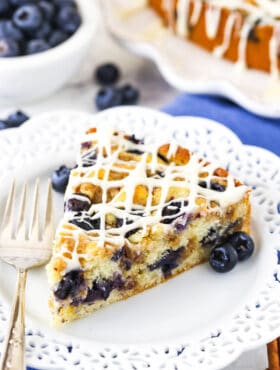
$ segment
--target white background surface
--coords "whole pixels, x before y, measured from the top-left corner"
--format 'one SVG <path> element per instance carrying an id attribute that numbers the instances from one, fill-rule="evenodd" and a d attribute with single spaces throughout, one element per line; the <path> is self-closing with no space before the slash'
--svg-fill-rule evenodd
<path id="1" fill-rule="evenodd" d="M 49 98 L 42 101 L 38 101 L 31 104 L 23 104 L 17 107 L 13 106 L 7 106 L 0 103 L 0 111 L 3 115 L 7 112 L 16 108 L 21 108 L 27 111 L 31 115 L 51 110 L 62 109 L 72 109 L 90 112 L 95 112 L 94 99 L 98 86 L 93 82 L 92 75 L 96 65 L 106 61 L 115 61 L 122 69 L 123 75 L 122 82 L 131 82 L 140 88 L 141 94 L 141 104 L 147 106 L 158 108 L 162 107 L 176 97 L 178 93 L 176 90 L 168 86 L 161 77 L 155 66 L 150 62 L 130 54 L 123 50 L 113 43 L 105 33 L 104 28 L 101 26 L 92 47 L 92 54 L 86 62 L 83 72 L 77 77 L 73 83 Z M 267 367 L 266 352 L 266 347 L 258 349 L 243 355 L 239 360 L 227 368 L 227 370 L 263 370 Z"/>

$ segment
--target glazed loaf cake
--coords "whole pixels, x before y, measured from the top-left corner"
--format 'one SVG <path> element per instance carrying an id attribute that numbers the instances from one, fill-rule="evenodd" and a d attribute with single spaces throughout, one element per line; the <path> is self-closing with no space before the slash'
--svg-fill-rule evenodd
<path id="1" fill-rule="evenodd" d="M 162 18 L 166 26 L 169 26 L 177 34 L 197 44 L 211 52 L 218 57 L 222 57 L 238 64 L 239 68 L 253 68 L 271 73 L 275 78 L 279 78 L 280 60 L 280 0 L 148 0 L 149 4 Z"/>
<path id="2" fill-rule="evenodd" d="M 175 143 L 159 145 L 145 145 L 143 140 L 109 128 L 93 128 L 88 130 L 82 143 L 77 167 L 72 170 L 65 196 L 65 210 L 64 217 L 58 228 L 53 248 L 53 256 L 47 267 L 48 276 L 51 292 L 49 304 L 56 323 L 64 323 L 84 316 L 111 303 L 125 299 L 160 283 L 207 260 L 212 248 L 236 231 L 249 231 L 250 213 L 249 188 L 233 177 L 224 169 L 213 164 Z"/>

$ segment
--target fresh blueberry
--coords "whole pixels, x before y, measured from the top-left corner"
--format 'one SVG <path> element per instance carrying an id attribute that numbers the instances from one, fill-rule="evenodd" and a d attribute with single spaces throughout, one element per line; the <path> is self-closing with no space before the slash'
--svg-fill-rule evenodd
<path id="1" fill-rule="evenodd" d="M 76 0 L 53 0 L 54 5 L 58 7 L 59 8 L 61 8 L 67 6 L 71 6 L 75 8 L 77 7 L 77 5 L 75 1 Z"/>
<path id="2" fill-rule="evenodd" d="M 44 40 L 42 39 L 35 39 L 29 41 L 26 46 L 26 54 L 29 55 L 30 55 L 46 51 L 50 49 L 50 45 Z"/>
<path id="3" fill-rule="evenodd" d="M 19 56 L 20 54 L 20 48 L 18 42 L 12 39 L 3 37 L 0 37 L 0 57 L 12 57 Z"/>
<path id="4" fill-rule="evenodd" d="M 24 5 L 29 4 L 34 2 L 34 0 L 9 0 L 11 5 L 16 8 Z"/>
<path id="5" fill-rule="evenodd" d="M 46 21 L 44 21 L 39 29 L 34 32 L 32 32 L 32 38 L 35 39 L 42 39 L 47 40 L 47 39 L 50 35 L 52 31 L 52 28 L 50 23 Z"/>
<path id="6" fill-rule="evenodd" d="M 44 17 L 47 21 L 52 21 L 54 16 L 55 16 L 55 7 L 53 3 L 45 0 L 42 0 L 38 2 L 38 5 Z"/>
<path id="7" fill-rule="evenodd" d="M 211 189 L 219 192 L 224 192 L 225 190 L 225 186 L 221 184 L 214 182 L 212 182 L 211 185 Z"/>
<path id="8" fill-rule="evenodd" d="M 54 293 L 55 297 L 62 300 L 66 299 L 70 296 L 75 296 L 83 286 L 85 282 L 83 276 L 83 272 L 79 270 L 74 270 L 67 273 L 60 282 L 57 289 Z"/>
<path id="9" fill-rule="evenodd" d="M 108 63 L 101 65 L 96 69 L 95 76 L 96 80 L 102 85 L 111 85 L 115 83 L 119 80 L 120 76 L 120 72 L 118 67 L 114 64 L 112 63 Z"/>
<path id="10" fill-rule="evenodd" d="M 235 248 L 229 243 L 225 243 L 225 244 L 218 246 L 214 247 L 211 252 L 209 262 L 212 268 L 216 271 L 222 273 L 227 272 L 233 269 L 237 263 L 238 261 L 238 255 Z"/>
<path id="11" fill-rule="evenodd" d="M 243 261 L 247 259 L 253 254 L 254 250 L 254 242 L 252 238 L 247 233 L 243 232 L 236 232 L 228 239 L 228 243 L 230 243 L 235 249 L 238 255 L 238 257 L 239 261 Z"/>
<path id="12" fill-rule="evenodd" d="M 6 13 L 8 13 L 10 8 L 8 0 L 0 0 L 0 16 L 4 16 L 8 14 Z"/>
<path id="13" fill-rule="evenodd" d="M 66 189 L 68 182 L 71 170 L 71 168 L 69 168 L 64 165 L 62 165 L 59 169 L 53 172 L 52 177 L 52 185 L 54 190 L 61 193 L 64 193 Z"/>
<path id="14" fill-rule="evenodd" d="M 22 31 L 21 31 L 14 25 L 12 21 L 8 20 L 6 21 L 1 21 L 0 24 L 0 37 L 4 37 L 12 39 L 18 42 L 22 42 L 24 38 Z"/>
<path id="15" fill-rule="evenodd" d="M 119 106 L 122 104 L 122 95 L 119 90 L 113 87 L 106 87 L 99 90 L 95 99 L 96 105 L 99 110 L 103 110 L 109 108 Z"/>
<path id="16" fill-rule="evenodd" d="M 86 195 L 82 194 L 73 194 L 71 197 L 66 200 L 65 205 L 65 211 L 76 212 L 84 211 L 88 211 L 91 205 L 91 201 L 90 200 Z"/>
<path id="17" fill-rule="evenodd" d="M 21 125 L 29 119 L 30 117 L 23 112 L 19 110 L 9 115 L 7 119 L 7 123 L 9 126 L 10 127 L 17 127 Z"/>
<path id="18" fill-rule="evenodd" d="M 122 96 L 122 104 L 127 105 L 132 105 L 137 103 L 139 99 L 140 94 L 138 89 L 129 84 L 127 84 L 120 88 Z"/>
<path id="19" fill-rule="evenodd" d="M 69 221 L 71 223 L 82 229 L 87 231 L 94 230 L 99 230 L 100 228 L 100 218 L 94 219 L 91 218 L 86 216 L 87 217 L 84 217 L 80 215 L 79 215 L 75 218 Z"/>
<path id="20" fill-rule="evenodd" d="M 6 121 L 4 120 L 0 120 L 0 130 L 1 130 L 9 128 L 9 127 Z"/>
<path id="21" fill-rule="evenodd" d="M 24 31 L 33 31 L 39 29 L 42 24 L 43 18 L 42 12 L 38 6 L 32 4 L 28 4 L 20 7 L 16 10 L 13 16 L 13 21 L 16 26 L 20 29 Z"/>
<path id="22" fill-rule="evenodd" d="M 54 47 L 62 43 L 68 39 L 70 37 L 64 32 L 59 30 L 55 30 L 50 36 L 48 42 L 51 47 Z"/>
<path id="23" fill-rule="evenodd" d="M 56 21 L 57 24 L 60 29 L 64 32 L 71 34 L 75 33 L 80 26 L 81 24 L 81 17 L 78 11 L 78 10 L 71 6 L 65 6 L 60 9 L 57 16 Z"/>

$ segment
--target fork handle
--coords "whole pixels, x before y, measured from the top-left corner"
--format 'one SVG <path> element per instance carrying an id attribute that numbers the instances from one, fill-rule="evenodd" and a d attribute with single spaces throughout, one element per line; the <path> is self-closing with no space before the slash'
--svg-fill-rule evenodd
<path id="1" fill-rule="evenodd" d="M 14 299 L 11 317 L 8 331 L 5 343 L 3 348 L 0 369 L 3 370 L 21 370 L 25 369 L 25 301 L 25 290 L 27 274 L 27 270 L 19 269 L 17 271 L 17 279 L 16 294 Z"/>

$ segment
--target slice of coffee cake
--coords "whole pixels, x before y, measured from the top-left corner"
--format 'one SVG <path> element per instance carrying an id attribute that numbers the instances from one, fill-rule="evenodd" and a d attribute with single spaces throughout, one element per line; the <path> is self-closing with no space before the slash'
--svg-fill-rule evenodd
<path id="1" fill-rule="evenodd" d="M 156 146 L 145 145 L 143 141 L 110 128 L 89 128 L 82 144 L 77 167 L 72 170 L 65 196 L 65 210 L 64 217 L 58 228 L 53 248 L 53 256 L 47 267 L 49 283 L 51 288 L 50 307 L 56 323 L 64 323 L 84 316 L 111 303 L 122 300 L 160 283 L 175 275 L 207 260 L 212 248 L 222 242 L 235 231 L 249 231 L 250 210 L 249 189 L 223 169 L 209 162 L 175 143 Z"/>

